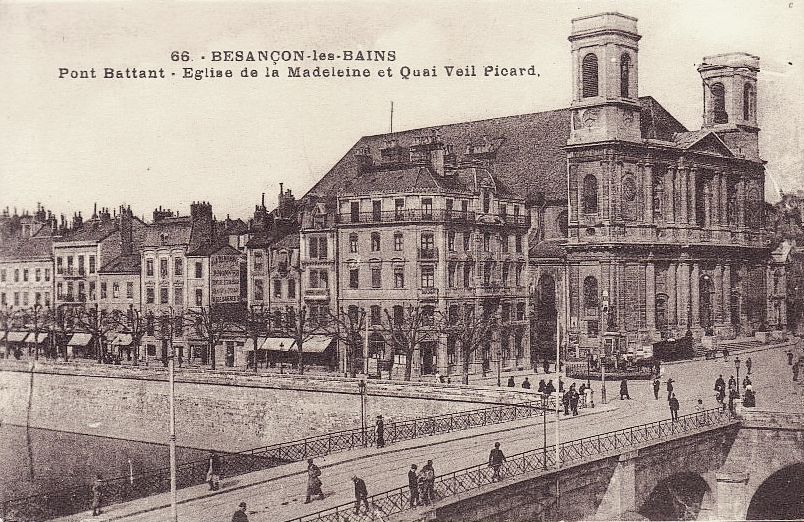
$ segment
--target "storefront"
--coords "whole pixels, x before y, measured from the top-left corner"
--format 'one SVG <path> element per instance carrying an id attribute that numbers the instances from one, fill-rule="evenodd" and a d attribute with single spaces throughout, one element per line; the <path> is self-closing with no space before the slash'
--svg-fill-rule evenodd
<path id="1" fill-rule="evenodd" d="M 74 333 L 71 337 L 67 344 L 67 353 L 69 358 L 78 357 L 88 357 L 92 355 L 92 349 L 91 344 L 93 336 L 88 333 Z"/>

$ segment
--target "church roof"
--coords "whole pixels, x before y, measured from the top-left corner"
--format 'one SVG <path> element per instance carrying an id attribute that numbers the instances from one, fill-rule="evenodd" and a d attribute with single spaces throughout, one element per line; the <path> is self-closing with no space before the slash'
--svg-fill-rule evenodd
<path id="1" fill-rule="evenodd" d="M 381 150 L 391 138 L 401 147 L 414 146 L 416 138 L 436 132 L 445 144 L 453 146 L 458 164 L 467 157 L 466 146 L 484 141 L 497 144 L 490 170 L 495 180 L 512 192 L 527 199 L 541 193 L 546 199 L 567 200 L 566 172 L 567 158 L 564 148 L 570 135 L 571 114 L 569 108 L 474 121 L 456 123 L 362 137 L 321 179 L 307 194 L 322 196 L 329 194 L 363 190 L 356 182 L 360 174 L 356 152 L 367 151 L 378 164 Z M 686 128 L 680 123 L 652 97 L 639 98 L 641 106 L 641 129 L 642 137 L 673 142 L 674 133 L 687 132 Z M 387 179 L 382 183 L 390 191 L 394 185 L 414 183 L 425 186 L 436 182 L 423 175 L 422 170 L 430 169 L 414 166 L 402 173 L 403 180 Z M 379 176 L 389 171 L 377 170 L 369 174 Z M 392 171 L 396 177 L 400 175 L 398 171 Z"/>

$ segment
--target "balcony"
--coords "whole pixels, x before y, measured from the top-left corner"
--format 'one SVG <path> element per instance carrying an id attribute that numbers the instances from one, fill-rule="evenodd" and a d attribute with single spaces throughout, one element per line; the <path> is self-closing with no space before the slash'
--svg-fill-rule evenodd
<path id="1" fill-rule="evenodd" d="M 438 299 L 438 287 L 424 287 L 418 289 L 418 295 L 420 299 Z"/>
<path id="2" fill-rule="evenodd" d="M 374 212 L 344 213 L 336 215 L 336 222 L 340 224 L 359 224 L 382 223 L 417 222 L 438 222 L 471 223 L 475 223 L 475 213 L 470 211 L 461 211 L 438 209 L 402 209 L 398 210 Z"/>
<path id="3" fill-rule="evenodd" d="M 505 225 L 517 227 L 530 227 L 530 216 L 526 214 L 527 215 L 520 215 L 500 214 L 499 216 Z"/>
<path id="4" fill-rule="evenodd" d="M 329 300 L 329 288 L 305 288 L 304 293 L 305 299 L 314 300 Z"/>
<path id="5" fill-rule="evenodd" d="M 418 260 L 438 260 L 438 248 L 432 248 L 428 249 L 418 248 Z"/>

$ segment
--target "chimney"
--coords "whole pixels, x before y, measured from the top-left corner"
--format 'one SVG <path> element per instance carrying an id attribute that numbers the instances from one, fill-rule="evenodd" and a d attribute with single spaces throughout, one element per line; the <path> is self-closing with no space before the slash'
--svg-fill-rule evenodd
<path id="1" fill-rule="evenodd" d="M 265 193 L 263 192 L 261 196 L 261 208 L 264 209 L 265 209 Z"/>
<path id="2" fill-rule="evenodd" d="M 214 237 L 214 223 L 211 203 L 206 202 L 195 202 L 191 204 L 192 234 L 196 239 L 198 245 L 208 247 L 212 244 Z"/>
<path id="3" fill-rule="evenodd" d="M 163 209 L 161 204 L 158 209 L 154 209 L 153 214 L 153 223 L 160 223 L 163 219 L 167 218 L 172 217 L 172 211 L 169 209 Z"/>
<path id="4" fill-rule="evenodd" d="M 133 252 L 133 230 L 132 215 L 131 211 L 121 207 L 120 210 L 120 224 L 121 246 L 121 255 L 131 255 Z"/>
<path id="5" fill-rule="evenodd" d="M 73 228 L 76 229 L 80 228 L 83 224 L 83 221 L 80 210 L 78 213 L 74 214 L 73 221 Z"/>

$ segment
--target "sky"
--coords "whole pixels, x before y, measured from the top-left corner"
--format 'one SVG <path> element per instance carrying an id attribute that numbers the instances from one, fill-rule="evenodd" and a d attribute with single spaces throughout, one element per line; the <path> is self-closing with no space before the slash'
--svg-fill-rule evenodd
<path id="1" fill-rule="evenodd" d="M 639 95 L 651 95 L 690 129 L 701 128 L 701 81 L 696 69 L 703 56 L 740 50 L 761 56 L 758 101 L 762 155 L 767 161 L 766 199 L 778 200 L 778 191 L 804 188 L 804 100 L 804 1 L 477 1 L 399 2 L 340 1 L 318 2 L 0 2 L 0 208 L 34 209 L 39 202 L 58 213 L 91 215 L 93 204 L 113 208 L 123 203 L 147 218 L 158 205 L 187 214 L 192 200 L 210 201 L 217 217 L 249 217 L 265 191 L 267 206 L 274 207 L 280 181 L 300 197 L 363 136 L 389 131 L 391 101 L 394 105 L 393 126 L 398 130 L 568 107 L 571 96 L 569 33 L 571 18 L 606 11 L 617 11 L 639 18 Z M 210 62 L 214 50 L 304 50 L 303 62 Z M 166 79 L 59 79 L 60 69 L 102 71 L 104 67 L 165 69 Z M 287 78 L 287 66 L 316 66 L 371 68 L 371 78 Z M 313 49 L 341 56 L 344 50 L 382 50 L 395 52 L 394 62 L 310 61 Z M 484 65 L 533 67 L 539 76 L 483 78 Z M 196 80 L 182 78 L 182 67 L 232 69 L 234 77 Z M 476 65 L 481 77 L 446 78 L 443 65 Z M 398 74 L 404 65 L 415 69 L 436 66 L 438 76 L 404 79 Z M 186 51 L 192 62 L 172 62 L 171 51 Z M 258 69 L 259 78 L 240 78 L 243 67 Z M 281 72 L 281 78 L 262 77 L 266 66 Z M 390 67 L 394 77 L 379 78 L 376 71 Z"/>

